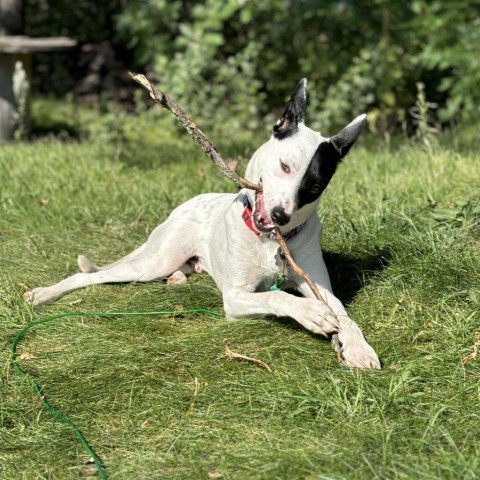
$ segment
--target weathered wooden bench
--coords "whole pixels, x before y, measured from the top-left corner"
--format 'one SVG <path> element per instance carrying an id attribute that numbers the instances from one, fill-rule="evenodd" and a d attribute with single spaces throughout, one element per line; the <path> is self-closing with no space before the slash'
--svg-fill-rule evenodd
<path id="1" fill-rule="evenodd" d="M 15 98 L 14 89 L 14 80 L 15 66 L 17 62 L 22 62 L 18 67 L 24 70 L 26 75 L 26 80 L 30 85 L 31 75 L 32 55 L 36 52 L 45 52 L 66 50 L 73 47 L 78 43 L 74 40 L 66 37 L 34 38 L 23 36 L 17 36 L 7 35 L 5 36 L 0 36 L 0 142 L 7 140 L 12 138 L 16 122 L 18 122 L 18 106 Z M 20 121 L 24 122 L 23 129 L 28 131 L 28 97 L 26 109 Z"/>

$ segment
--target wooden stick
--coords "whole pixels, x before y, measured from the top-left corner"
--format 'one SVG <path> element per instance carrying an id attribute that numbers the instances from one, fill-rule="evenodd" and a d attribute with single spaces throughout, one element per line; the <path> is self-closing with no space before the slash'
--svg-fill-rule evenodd
<path id="1" fill-rule="evenodd" d="M 321 295 L 316 285 L 310 277 L 294 260 L 284 238 L 281 233 L 278 227 L 275 227 L 275 234 L 281 250 L 291 268 L 300 276 L 304 278 L 317 300 L 330 307 L 323 297 Z M 337 334 L 333 334 L 331 338 L 331 342 L 334 349 L 337 354 L 337 358 L 340 364 L 343 362 L 343 358 L 341 354 L 341 345 Z M 332 310 L 332 315 L 335 315 Z"/>
<path id="2" fill-rule="evenodd" d="M 144 87 L 150 94 L 151 98 L 168 110 L 172 112 L 188 132 L 221 171 L 224 175 L 236 183 L 239 187 L 252 189 L 256 191 L 260 191 L 261 187 L 241 177 L 235 172 L 227 166 L 225 162 L 214 146 L 192 120 L 186 114 L 181 107 L 172 100 L 168 95 L 154 87 L 144 75 L 140 74 L 136 74 L 129 72 L 130 76 L 138 83 Z"/>
<path id="3" fill-rule="evenodd" d="M 234 359 L 247 361 L 255 364 L 265 369 L 271 373 L 273 373 L 272 369 L 264 362 L 255 358 L 236 353 L 236 352 L 232 351 L 228 346 L 225 346 L 225 353 L 230 359 Z"/>
<path id="4" fill-rule="evenodd" d="M 325 301 L 321 296 L 319 291 L 316 285 L 310 277 L 294 260 L 289 250 L 285 240 L 277 226 L 274 230 L 275 232 L 276 238 L 280 246 L 281 250 L 287 261 L 293 270 L 299 275 L 303 277 L 317 299 L 323 302 Z"/>
<path id="5" fill-rule="evenodd" d="M 186 114 L 180 106 L 172 99 L 168 95 L 154 87 L 148 79 L 143 74 L 136 74 L 129 72 L 130 76 L 150 93 L 151 98 L 168 110 L 177 118 L 187 131 L 213 161 L 225 176 L 229 178 L 242 188 L 252 189 L 256 191 L 261 191 L 261 186 L 241 177 L 227 165 L 212 143 L 208 139 L 198 127 Z M 326 301 L 322 298 L 316 285 L 305 271 L 295 262 L 291 253 L 279 229 L 275 226 L 275 234 L 282 252 L 290 266 L 299 276 L 303 277 L 317 299 L 326 305 L 330 308 Z M 341 349 L 337 335 L 332 335 L 332 343 L 341 362 L 340 349 Z M 332 315 L 335 315 L 332 310 Z"/>

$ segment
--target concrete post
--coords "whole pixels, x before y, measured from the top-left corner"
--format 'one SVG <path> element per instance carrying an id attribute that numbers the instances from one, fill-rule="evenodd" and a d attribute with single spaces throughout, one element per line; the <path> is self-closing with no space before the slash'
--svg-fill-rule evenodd
<path id="1" fill-rule="evenodd" d="M 16 105 L 13 90 L 13 84 L 12 80 L 14 71 L 15 60 L 12 55 L 0 53 L 0 143 L 13 137 L 15 122 Z"/>
<path id="2" fill-rule="evenodd" d="M 4 53 L 0 53 L 0 142 L 12 138 L 14 127 L 16 108 L 12 80 L 15 64 L 15 60 L 13 56 Z M 23 34 L 24 23 L 23 12 L 23 4 L 22 0 L 0 0 L 0 36 L 20 35 Z"/>

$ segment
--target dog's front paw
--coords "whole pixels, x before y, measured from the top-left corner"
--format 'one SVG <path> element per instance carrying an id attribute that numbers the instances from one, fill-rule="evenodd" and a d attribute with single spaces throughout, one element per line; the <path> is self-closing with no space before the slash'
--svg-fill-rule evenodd
<path id="1" fill-rule="evenodd" d="M 325 336 L 338 331 L 339 325 L 338 318 L 333 313 L 329 306 L 315 299 L 305 298 L 307 299 L 302 299 L 302 311 L 295 317 L 300 324 L 313 333 Z"/>
<path id="2" fill-rule="evenodd" d="M 340 353 L 343 360 L 343 364 L 348 367 L 364 369 L 381 369 L 381 364 L 377 354 L 371 346 L 364 340 L 362 342 L 345 344 L 342 345 Z"/>

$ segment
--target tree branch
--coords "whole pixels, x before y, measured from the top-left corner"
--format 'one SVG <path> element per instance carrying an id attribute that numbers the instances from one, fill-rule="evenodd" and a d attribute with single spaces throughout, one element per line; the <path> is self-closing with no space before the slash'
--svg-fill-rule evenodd
<path id="1" fill-rule="evenodd" d="M 277 226 L 274 230 L 275 231 L 276 239 L 280 246 L 281 250 L 287 261 L 290 265 L 293 270 L 299 275 L 304 278 L 306 282 L 318 300 L 324 301 L 320 294 L 316 285 L 310 277 L 294 260 L 289 250 L 285 240 Z"/>
<path id="2" fill-rule="evenodd" d="M 236 183 L 239 187 L 252 189 L 256 191 L 260 191 L 261 187 L 239 176 L 237 173 L 227 166 L 225 162 L 214 146 L 192 120 L 186 114 L 181 107 L 166 94 L 154 87 L 144 75 L 140 74 L 136 74 L 129 72 L 130 76 L 138 83 L 144 87 L 150 94 L 151 98 L 168 110 L 177 118 L 187 131 L 200 146 L 207 155 L 212 159 L 214 163 L 221 171 L 224 175 Z"/>

